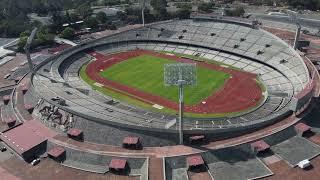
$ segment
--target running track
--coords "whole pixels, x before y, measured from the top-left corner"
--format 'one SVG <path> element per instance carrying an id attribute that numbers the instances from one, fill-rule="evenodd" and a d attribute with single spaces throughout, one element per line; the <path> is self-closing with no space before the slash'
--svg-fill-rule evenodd
<path id="1" fill-rule="evenodd" d="M 231 78 L 226 81 L 224 86 L 204 100 L 206 104 L 185 105 L 184 110 L 185 112 L 196 113 L 222 113 L 237 112 L 257 106 L 262 98 L 262 91 L 258 84 L 255 82 L 256 75 L 251 73 L 225 68 L 218 65 L 210 64 L 203 62 L 196 62 L 198 66 L 231 74 Z M 140 90 L 114 81 L 109 80 L 99 75 L 99 73 L 115 64 L 140 55 L 146 54 L 186 63 L 190 62 L 195 63 L 195 61 L 183 58 L 145 50 L 135 50 L 132 51 L 109 55 L 104 55 L 97 52 L 89 52 L 90 55 L 96 58 L 96 60 L 88 64 L 86 72 L 89 78 L 101 84 L 105 87 L 126 95 L 152 105 L 152 104 L 156 104 L 173 109 L 178 110 L 178 103 L 172 101 L 162 97 L 149 93 Z"/>

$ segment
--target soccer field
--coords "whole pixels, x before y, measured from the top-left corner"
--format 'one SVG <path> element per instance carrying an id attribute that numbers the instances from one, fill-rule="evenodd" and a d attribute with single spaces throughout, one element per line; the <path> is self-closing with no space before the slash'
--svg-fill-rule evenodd
<path id="1" fill-rule="evenodd" d="M 141 55 L 136 57 L 128 59 L 112 66 L 105 70 L 100 73 L 101 76 L 105 78 L 152 94 L 160 96 L 173 101 L 178 102 L 178 87 L 168 87 L 164 85 L 164 65 L 168 63 L 177 63 L 176 61 L 164 58 L 148 55 Z M 223 86 L 225 82 L 231 75 L 224 72 L 216 71 L 200 67 L 197 67 L 197 86 L 187 86 L 185 89 L 185 105 L 191 105 L 200 103 L 202 100 L 211 95 L 217 90 Z"/>

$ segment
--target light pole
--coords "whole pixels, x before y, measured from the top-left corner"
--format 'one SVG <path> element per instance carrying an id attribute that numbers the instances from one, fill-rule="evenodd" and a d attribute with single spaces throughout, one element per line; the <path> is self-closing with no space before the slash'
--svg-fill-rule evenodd
<path id="1" fill-rule="evenodd" d="M 31 73 L 34 73 L 34 70 L 32 60 L 30 54 L 30 48 L 33 40 L 36 34 L 37 30 L 37 28 L 34 28 L 32 31 L 30 36 L 29 36 L 25 45 L 24 48 L 26 54 L 29 67 Z"/>
<path id="2" fill-rule="evenodd" d="M 142 15 L 142 22 L 144 28 L 145 25 L 145 19 L 144 15 L 145 7 L 145 1 L 147 0 L 143 0 L 142 5 L 142 13 L 141 11 Z"/>
<path id="3" fill-rule="evenodd" d="M 173 63 L 169 64 L 164 65 L 164 82 L 166 86 L 178 86 L 179 88 L 179 122 L 178 126 L 179 136 L 179 143 L 183 145 L 183 120 L 184 100 L 184 94 L 183 87 L 186 85 L 196 85 L 197 79 L 197 75 L 196 64 L 194 63 Z"/>
<path id="4" fill-rule="evenodd" d="M 179 91 L 179 143 L 182 144 L 183 144 L 183 113 L 184 103 L 184 99 L 183 86 L 185 82 L 182 78 L 178 81 Z"/>
<path id="5" fill-rule="evenodd" d="M 290 16 L 291 21 L 295 23 L 297 27 L 296 33 L 295 36 L 294 44 L 293 47 L 295 51 L 298 47 L 299 40 L 300 38 L 301 26 L 299 22 L 299 20 L 298 13 L 290 10 L 287 11 Z"/>
<path id="6" fill-rule="evenodd" d="M 294 46 L 293 46 L 295 50 L 298 48 L 299 39 L 300 39 L 301 26 L 298 22 L 296 25 L 297 25 L 297 28 L 295 36 Z"/>

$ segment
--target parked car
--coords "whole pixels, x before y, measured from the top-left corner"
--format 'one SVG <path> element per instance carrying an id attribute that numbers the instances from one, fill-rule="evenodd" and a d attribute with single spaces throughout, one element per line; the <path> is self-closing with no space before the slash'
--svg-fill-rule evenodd
<path id="1" fill-rule="evenodd" d="M 35 166 L 40 163 L 40 160 L 41 159 L 38 158 L 34 159 L 31 163 L 31 165 Z"/>
<path id="2" fill-rule="evenodd" d="M 1 153 L 2 152 L 4 152 L 8 149 L 7 148 L 3 146 L 3 147 L 0 148 Z"/>

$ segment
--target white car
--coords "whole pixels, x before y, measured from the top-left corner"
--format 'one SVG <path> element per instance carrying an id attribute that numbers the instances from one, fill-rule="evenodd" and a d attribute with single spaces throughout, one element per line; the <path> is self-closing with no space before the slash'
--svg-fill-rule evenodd
<path id="1" fill-rule="evenodd" d="M 310 166 L 311 166 L 311 164 L 309 160 L 307 159 L 300 161 L 297 165 L 302 169 L 304 169 Z"/>
<path id="2" fill-rule="evenodd" d="M 41 159 L 38 158 L 34 159 L 31 163 L 31 165 L 35 166 L 40 163 L 40 160 Z"/>

